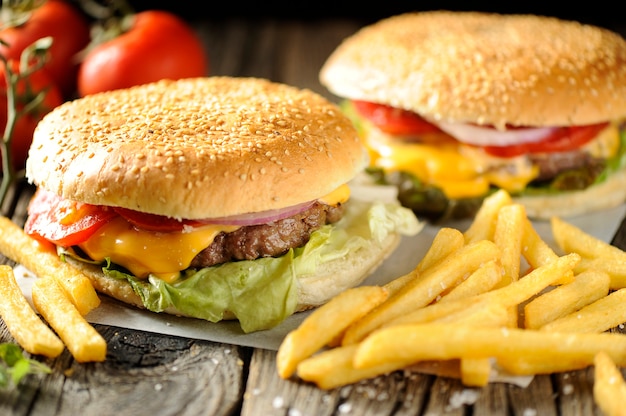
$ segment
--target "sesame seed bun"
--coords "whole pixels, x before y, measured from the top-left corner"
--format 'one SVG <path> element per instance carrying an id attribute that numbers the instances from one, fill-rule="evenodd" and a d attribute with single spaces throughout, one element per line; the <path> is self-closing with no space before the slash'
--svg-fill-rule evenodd
<path id="1" fill-rule="evenodd" d="M 35 131 L 26 168 L 27 177 L 31 183 L 70 199 L 97 205 L 117 206 L 147 213 L 187 219 L 210 218 L 277 209 L 320 198 L 352 179 L 366 165 L 366 155 L 354 128 L 334 104 L 313 92 L 254 78 L 207 77 L 154 83 L 87 96 L 61 105 L 45 116 Z"/>
<path id="2" fill-rule="evenodd" d="M 343 42 L 331 55 L 321 69 L 320 80 L 331 92 L 340 97 L 386 104 L 415 112 L 426 118 L 454 122 L 486 125 L 551 126 L 585 125 L 622 118 L 626 113 L 626 41 L 616 33 L 593 26 L 534 15 L 504 15 L 474 12 L 433 11 L 397 15 L 363 28 Z"/>

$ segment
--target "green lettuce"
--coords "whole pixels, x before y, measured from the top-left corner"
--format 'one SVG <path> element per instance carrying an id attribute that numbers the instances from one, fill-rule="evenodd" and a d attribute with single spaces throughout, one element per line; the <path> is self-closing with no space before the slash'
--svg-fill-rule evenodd
<path id="1" fill-rule="evenodd" d="M 233 313 L 240 323 L 242 330 L 247 333 L 274 327 L 294 313 L 298 302 L 297 277 L 313 274 L 319 265 L 335 260 L 374 241 L 381 242 L 391 233 L 399 233 L 405 235 L 416 235 L 421 229 L 422 225 L 411 211 L 395 203 L 367 202 L 354 199 L 347 204 L 344 217 L 335 225 L 327 225 L 312 233 L 310 240 L 304 247 L 291 250 L 281 257 L 233 262 L 197 270 L 189 269 L 183 272 L 181 278 L 171 284 L 151 275 L 146 279 L 138 279 L 110 263 L 103 267 L 104 273 L 113 278 L 127 280 L 142 300 L 146 308 L 154 312 L 161 312 L 170 307 L 174 307 L 184 314 L 214 322 L 222 320 L 226 311 Z"/>

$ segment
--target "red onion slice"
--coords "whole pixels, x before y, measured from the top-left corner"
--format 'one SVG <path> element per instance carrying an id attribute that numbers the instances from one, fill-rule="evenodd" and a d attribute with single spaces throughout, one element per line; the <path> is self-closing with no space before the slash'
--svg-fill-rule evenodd
<path id="1" fill-rule="evenodd" d="M 315 201 L 307 202 L 280 209 L 264 211 L 255 213 L 249 213 L 218 218 L 204 219 L 201 223 L 210 224 L 233 225 L 244 226 L 264 224 L 290 217 L 304 211 L 312 206 Z"/>
<path id="2" fill-rule="evenodd" d="M 461 142 L 479 146 L 509 146 L 524 143 L 539 142 L 550 136 L 559 127 L 517 128 L 506 130 L 499 130 L 491 127 L 479 126 L 469 124 L 438 122 L 439 128 Z"/>

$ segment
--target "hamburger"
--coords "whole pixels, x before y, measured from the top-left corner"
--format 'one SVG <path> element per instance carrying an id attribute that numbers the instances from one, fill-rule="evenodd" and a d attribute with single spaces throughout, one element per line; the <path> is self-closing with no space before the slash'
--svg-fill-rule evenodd
<path id="1" fill-rule="evenodd" d="M 342 107 L 353 119 L 372 154 L 369 178 L 379 183 L 390 183 L 398 187 L 402 203 L 424 217 L 434 220 L 472 216 L 486 195 L 503 188 L 525 207 L 530 218 L 545 219 L 554 215 L 573 216 L 618 205 L 626 199 L 626 132 L 626 41 L 618 34 L 602 28 L 545 16 L 437 10 L 396 15 L 364 27 L 343 41 L 330 55 L 320 71 L 320 81 L 330 92 L 344 100 Z"/>
<path id="2" fill-rule="evenodd" d="M 237 318 L 244 332 L 271 328 L 295 312 L 320 305 L 344 289 L 360 284 L 396 247 L 401 234 L 416 234 L 421 226 L 412 212 L 394 202 L 369 202 L 351 197 L 349 181 L 367 165 L 367 156 L 353 126 L 335 105 L 313 92 L 256 78 L 207 77 L 154 83 L 86 96 L 56 107 L 37 125 L 26 166 L 27 180 L 36 186 L 24 228 L 31 237 L 55 246 L 62 257 L 89 276 L 98 292 L 143 309 L 216 321 Z"/>

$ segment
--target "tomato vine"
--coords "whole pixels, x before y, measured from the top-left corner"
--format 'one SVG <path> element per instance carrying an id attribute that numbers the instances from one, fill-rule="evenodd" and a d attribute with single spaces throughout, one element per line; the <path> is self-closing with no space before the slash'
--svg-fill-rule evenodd
<path id="1" fill-rule="evenodd" d="M 30 88 L 28 80 L 32 74 L 43 67 L 49 58 L 49 49 L 52 43 L 52 38 L 46 37 L 36 41 L 24 50 L 21 56 L 19 64 L 19 70 L 15 72 L 9 60 L 4 55 L 0 54 L 0 58 L 5 73 L 7 104 L 7 120 L 0 144 L 0 151 L 2 159 L 2 180 L 0 184 L 0 206 L 4 206 L 5 199 L 12 185 L 24 178 L 24 169 L 16 170 L 13 162 L 11 144 L 16 123 L 20 118 L 33 113 L 41 106 L 47 93 L 47 88 L 36 92 Z M 21 107 L 17 103 L 18 91 L 18 86 L 23 81 L 31 99 Z M 6 44 L 1 38 L 0 43 Z"/>

